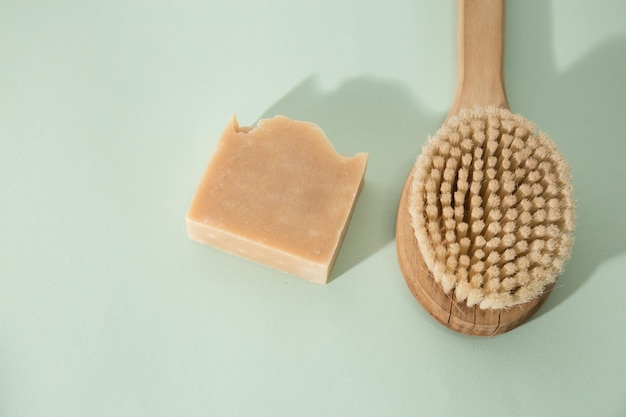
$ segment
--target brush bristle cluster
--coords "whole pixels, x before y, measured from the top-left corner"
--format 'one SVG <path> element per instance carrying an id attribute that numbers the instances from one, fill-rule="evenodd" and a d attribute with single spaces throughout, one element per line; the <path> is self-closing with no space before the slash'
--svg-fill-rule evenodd
<path id="1" fill-rule="evenodd" d="M 543 294 L 547 286 L 555 282 L 570 254 L 574 227 L 574 204 L 568 166 L 551 139 L 526 119 L 507 110 L 493 107 L 483 107 L 464 111 L 448 120 L 430 140 L 417 160 L 411 185 L 410 210 L 415 235 L 422 255 L 435 280 L 447 295 L 454 294 L 457 301 L 485 309 L 501 309 L 530 301 Z"/>

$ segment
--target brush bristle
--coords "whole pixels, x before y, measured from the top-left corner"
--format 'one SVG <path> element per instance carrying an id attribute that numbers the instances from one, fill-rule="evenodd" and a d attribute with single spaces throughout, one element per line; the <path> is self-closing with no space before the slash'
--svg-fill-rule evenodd
<path id="1" fill-rule="evenodd" d="M 430 140 L 417 160 L 410 191 L 410 213 L 415 234 L 422 255 L 435 280 L 448 295 L 453 291 L 456 299 L 470 306 L 478 305 L 481 309 L 501 309 L 530 301 L 543 294 L 545 287 L 555 282 L 570 254 L 574 227 L 574 203 L 568 166 L 551 139 L 526 119 L 507 110 L 493 107 L 483 107 L 464 111 L 448 120 Z"/>

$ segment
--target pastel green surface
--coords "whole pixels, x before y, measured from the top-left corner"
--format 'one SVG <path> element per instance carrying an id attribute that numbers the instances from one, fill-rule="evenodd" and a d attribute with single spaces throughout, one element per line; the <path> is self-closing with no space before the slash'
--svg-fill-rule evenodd
<path id="1" fill-rule="evenodd" d="M 622 416 L 626 413 L 626 185 L 624 110 L 626 106 L 626 2 L 606 0 L 508 1 L 505 70 L 510 106 L 549 133 L 572 166 L 579 224 L 572 258 L 545 306 L 531 321 L 511 332 L 489 340 L 456 334 L 433 321 L 412 297 L 397 265 L 394 238 L 395 212 L 402 185 L 426 138 L 437 130 L 451 104 L 456 82 L 456 7 L 454 1 L 402 0 L 375 2 L 322 0 L 208 1 L 113 0 L 108 2 L 3 0 L 0 16 L 0 416 L 15 416 Z M 229 115 L 236 112 L 242 126 L 279 113 L 320 124 L 341 154 L 371 153 L 366 182 L 329 286 L 317 286 L 188 240 L 184 220 L 191 197 Z"/>

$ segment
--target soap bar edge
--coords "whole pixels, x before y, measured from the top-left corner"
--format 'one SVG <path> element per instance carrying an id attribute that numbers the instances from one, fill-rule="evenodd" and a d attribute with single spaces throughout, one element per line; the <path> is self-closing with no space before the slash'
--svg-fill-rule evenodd
<path id="1" fill-rule="evenodd" d="M 189 238 L 194 241 L 215 248 L 219 250 L 292 275 L 303 278 L 317 284 L 327 284 L 334 259 L 327 265 L 315 262 L 258 242 L 250 240 L 215 227 L 186 218 L 187 229 Z M 308 266 L 304 269 L 289 265 L 296 265 L 299 263 Z M 231 242 L 237 242 L 237 246 L 231 243 L 223 245 L 224 240 Z M 268 262 L 266 258 L 277 259 L 277 261 Z M 266 260 L 262 259 L 264 254 Z M 242 249 L 243 245 L 247 249 Z"/>

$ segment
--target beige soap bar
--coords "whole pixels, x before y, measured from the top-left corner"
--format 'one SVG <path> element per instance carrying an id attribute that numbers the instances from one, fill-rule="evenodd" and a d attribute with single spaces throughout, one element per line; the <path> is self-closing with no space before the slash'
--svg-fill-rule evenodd
<path id="1" fill-rule="evenodd" d="M 190 238 L 318 283 L 327 282 L 363 183 L 368 154 L 360 153 L 351 158 L 339 155 L 320 128 L 312 123 L 292 120 L 283 116 L 260 120 L 256 127 L 240 127 L 233 115 L 227 125 L 197 189 L 187 215 L 187 225 Z"/>

